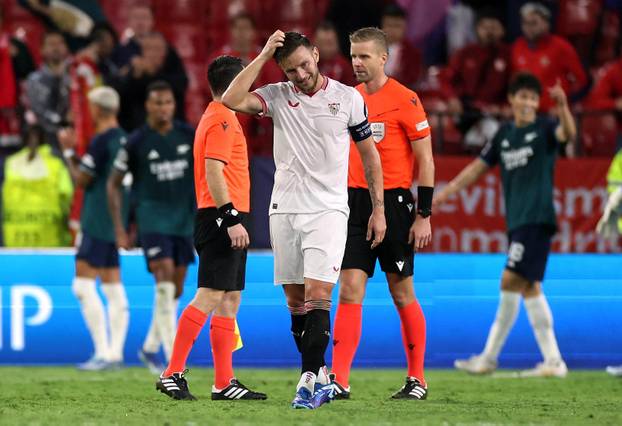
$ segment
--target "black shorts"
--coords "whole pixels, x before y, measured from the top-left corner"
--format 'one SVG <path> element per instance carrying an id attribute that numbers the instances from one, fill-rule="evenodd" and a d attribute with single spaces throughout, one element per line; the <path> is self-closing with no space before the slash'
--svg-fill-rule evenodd
<path id="1" fill-rule="evenodd" d="M 549 225 L 539 224 L 527 224 L 519 227 L 509 232 L 509 245 L 507 262 L 505 268 L 518 274 L 531 282 L 542 281 L 544 276 L 547 261 L 550 250 L 552 238 L 555 232 L 555 228 Z"/>
<path id="2" fill-rule="evenodd" d="M 245 278 L 247 254 L 247 250 L 233 249 L 226 227 L 222 225 L 219 213 L 216 208 L 204 208 L 198 210 L 196 215 L 194 241 L 196 250 L 199 255 L 198 278 L 198 287 L 229 291 L 242 291 L 245 287 Z M 240 213 L 241 224 L 248 230 L 249 216 L 245 213 Z"/>
<path id="3" fill-rule="evenodd" d="M 377 258 L 384 273 L 395 273 L 406 277 L 413 275 L 414 259 L 414 245 L 408 243 L 409 232 L 414 220 L 415 212 L 415 205 L 412 194 L 409 189 L 392 189 L 384 191 L 385 216 L 387 223 L 387 230 L 384 240 L 379 246 L 372 250 L 370 241 L 366 241 L 367 226 L 372 210 L 371 198 L 367 189 L 355 188 L 348 188 L 350 214 L 348 222 L 348 233 L 344 258 L 342 264 L 342 270 L 349 269 L 359 269 L 365 271 L 369 277 L 373 276 Z"/>
<path id="4" fill-rule="evenodd" d="M 154 233 L 144 233 L 139 235 L 139 239 L 147 264 L 149 271 L 149 262 L 156 260 L 168 258 L 172 259 L 176 267 L 188 265 L 195 262 L 195 257 L 191 238 L 187 237 Z"/>
<path id="5" fill-rule="evenodd" d="M 76 255 L 76 259 L 82 260 L 89 264 L 92 268 L 119 268 L 119 254 L 115 242 L 111 242 L 91 237 L 83 233 L 81 239 Z"/>

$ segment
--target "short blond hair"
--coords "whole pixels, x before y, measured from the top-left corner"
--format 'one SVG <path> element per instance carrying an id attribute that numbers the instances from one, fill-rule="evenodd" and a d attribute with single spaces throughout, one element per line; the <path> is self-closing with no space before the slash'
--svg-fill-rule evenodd
<path id="1" fill-rule="evenodd" d="M 356 43 L 370 41 L 374 41 L 383 51 L 388 53 L 388 43 L 386 33 L 382 30 L 378 28 L 374 27 L 366 27 L 355 31 L 350 34 L 349 38 L 351 43 Z"/>

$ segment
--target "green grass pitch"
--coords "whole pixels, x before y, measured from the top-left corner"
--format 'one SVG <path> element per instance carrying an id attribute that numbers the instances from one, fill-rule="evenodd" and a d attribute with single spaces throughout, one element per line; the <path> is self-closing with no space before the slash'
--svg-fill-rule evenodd
<path id="1" fill-rule="evenodd" d="M 622 425 L 622 380 L 607 376 L 603 371 L 571 371 L 566 379 L 523 379 L 468 376 L 460 372 L 444 370 L 428 370 L 427 377 L 430 388 L 429 400 L 420 402 L 391 400 L 389 396 L 403 384 L 403 370 L 355 370 L 352 374 L 352 400 L 336 401 L 313 411 L 293 410 L 289 405 L 298 376 L 297 370 L 239 369 L 235 372 L 239 379 L 250 387 L 268 393 L 268 401 L 212 402 L 210 398 L 212 370 L 193 368 L 188 376 L 191 391 L 200 399 L 196 402 L 174 401 L 154 390 L 155 377 L 142 368 L 129 368 L 118 372 L 86 373 L 63 367 L 1 367 L 0 372 L 0 425 L 164 425 L 229 425 L 282 424 L 302 426 L 316 424 L 334 425 L 359 424 L 387 425 L 398 424 L 423 425 L 586 425 Z"/>

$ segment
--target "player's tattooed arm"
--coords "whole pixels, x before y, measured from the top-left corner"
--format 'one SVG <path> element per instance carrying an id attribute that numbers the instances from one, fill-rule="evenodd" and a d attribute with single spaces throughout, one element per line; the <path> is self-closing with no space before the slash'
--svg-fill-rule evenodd
<path id="1" fill-rule="evenodd" d="M 263 111 L 261 100 L 249 92 L 252 85 L 257 78 L 262 68 L 267 61 L 271 60 L 276 48 L 283 46 L 285 35 L 282 31 L 278 30 L 271 35 L 261 53 L 235 77 L 225 92 L 222 97 L 222 101 L 225 106 L 236 111 L 251 114 L 257 114 Z"/>
<path id="2" fill-rule="evenodd" d="M 381 243 L 386 232 L 386 221 L 384 213 L 384 195 L 383 178 L 380 157 L 371 136 L 364 140 L 356 143 L 356 146 L 359 151 L 363 164 L 366 178 L 372 202 L 373 208 L 368 224 L 367 237 L 368 241 L 373 239 L 371 247 L 374 248 Z"/>

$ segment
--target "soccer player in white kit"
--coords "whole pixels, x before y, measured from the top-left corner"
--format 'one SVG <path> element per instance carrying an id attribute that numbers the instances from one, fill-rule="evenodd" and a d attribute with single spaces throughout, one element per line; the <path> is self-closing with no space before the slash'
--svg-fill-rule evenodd
<path id="1" fill-rule="evenodd" d="M 271 241 L 275 260 L 274 270 L 275 284 L 283 286 L 292 318 L 292 331 L 302 358 L 302 373 L 292 404 L 294 408 L 316 408 L 333 397 L 332 386 L 326 373 L 324 355 L 330 336 L 330 313 L 332 289 L 338 278 L 347 236 L 348 206 L 347 179 L 350 137 L 355 141 L 363 162 L 374 209 L 369 220 L 367 236 L 372 248 L 382 242 L 386 228 L 381 164 L 367 119 L 367 110 L 362 97 L 355 89 L 321 75 L 318 70 L 319 52 L 303 34 L 277 30 L 268 40 L 261 53 L 233 80 L 222 99 L 225 106 L 240 112 L 272 117 L 274 124 L 274 157 L 276 169 L 269 212 Z M 250 88 L 262 68 L 273 56 L 290 81 L 263 86 L 251 93 Z"/>

